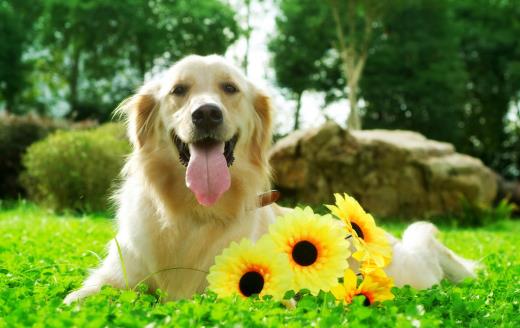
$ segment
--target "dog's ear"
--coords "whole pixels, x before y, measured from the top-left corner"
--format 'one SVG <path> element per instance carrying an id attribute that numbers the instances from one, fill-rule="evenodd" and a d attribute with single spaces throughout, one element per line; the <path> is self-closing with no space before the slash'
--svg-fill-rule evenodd
<path id="1" fill-rule="evenodd" d="M 255 125 L 251 151 L 253 163 L 259 166 L 264 166 L 267 170 L 269 166 L 268 161 L 268 151 L 271 145 L 272 139 L 272 124 L 273 110 L 270 98 L 266 94 L 261 91 L 255 91 L 254 108 L 260 123 Z"/>
<path id="2" fill-rule="evenodd" d="M 116 114 L 121 114 L 126 116 L 128 124 L 128 134 L 131 141 L 136 148 L 141 148 L 152 135 L 154 131 L 154 120 L 156 115 L 157 101 L 156 97 L 159 87 L 158 83 L 155 81 L 151 81 L 146 84 L 134 95 L 128 98 L 121 103 L 116 110 Z"/>

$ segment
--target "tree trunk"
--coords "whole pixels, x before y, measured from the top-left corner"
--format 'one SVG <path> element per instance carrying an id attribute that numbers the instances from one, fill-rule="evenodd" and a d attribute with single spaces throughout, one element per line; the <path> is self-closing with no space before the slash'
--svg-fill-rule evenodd
<path id="1" fill-rule="evenodd" d="M 362 130 L 362 125 L 358 107 L 357 102 L 358 102 L 357 91 L 358 87 L 356 81 L 356 84 L 352 83 L 349 83 L 348 97 L 349 99 L 350 111 L 349 115 L 347 119 L 347 128 L 351 130 Z"/>
<path id="2" fill-rule="evenodd" d="M 295 131 L 299 129 L 300 125 L 300 112 L 301 106 L 302 92 L 301 92 L 297 94 L 297 104 L 295 113 L 294 118 L 294 122 L 293 131 Z"/>
<path id="3" fill-rule="evenodd" d="M 369 44 L 372 33 L 373 15 L 366 12 L 364 18 L 364 28 L 360 40 L 356 41 L 355 35 L 357 34 L 356 19 L 357 2 L 352 0 L 348 1 L 347 20 L 347 25 L 349 29 L 349 41 L 347 45 L 345 35 L 343 28 L 343 24 L 341 20 L 342 14 L 337 0 L 330 0 L 330 4 L 335 25 L 338 49 L 342 63 L 342 70 L 348 86 L 348 95 L 350 107 L 350 112 L 347 121 L 347 128 L 359 131 L 362 127 L 361 118 L 357 104 L 358 100 L 358 88 L 359 84 L 367 57 Z"/>

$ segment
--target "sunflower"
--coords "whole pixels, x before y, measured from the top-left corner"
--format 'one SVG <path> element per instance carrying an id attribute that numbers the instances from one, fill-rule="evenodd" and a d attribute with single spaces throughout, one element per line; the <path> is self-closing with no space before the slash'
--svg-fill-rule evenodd
<path id="1" fill-rule="evenodd" d="M 368 261 L 362 262 L 359 268 L 359 274 L 364 275 L 362 276 L 371 275 L 382 275 L 378 273 L 383 272 L 384 276 L 384 272 L 380 266 L 378 266 L 373 262 L 375 261 Z"/>
<path id="2" fill-rule="evenodd" d="M 327 205 L 327 208 L 336 216 L 342 220 L 345 224 L 346 229 L 349 234 L 353 236 L 353 243 L 356 248 L 356 252 L 353 255 L 354 258 L 361 262 L 371 261 L 378 267 L 384 267 L 390 263 L 392 255 L 392 250 L 389 242 L 383 230 L 376 226 L 374 219 L 370 214 L 366 213 L 359 203 L 353 198 L 344 193 L 344 197 L 339 194 L 335 194 L 336 205 Z"/>
<path id="3" fill-rule="evenodd" d="M 265 295 L 271 295 L 276 299 L 282 299 L 284 295 L 285 291 L 289 289 L 292 279 L 292 273 L 289 269 L 289 265 L 285 256 L 276 252 L 273 244 L 265 241 L 254 245 L 249 239 L 243 239 L 239 244 L 232 242 L 230 246 L 220 255 L 215 258 L 215 264 L 211 267 L 207 278 L 209 283 L 209 289 L 216 293 L 221 297 L 225 297 L 237 294 L 243 297 L 247 297 L 256 294 L 261 297 Z"/>
<path id="4" fill-rule="evenodd" d="M 304 288 L 315 294 L 322 290 L 327 291 L 336 284 L 338 280 L 348 266 L 348 259 L 351 255 L 349 249 L 350 243 L 345 238 L 343 224 L 329 215 L 321 216 L 314 213 L 311 208 L 307 207 L 305 209 L 297 208 L 285 216 L 279 218 L 269 228 L 269 234 L 262 239 L 272 240 L 280 253 L 284 254 L 289 261 L 290 267 L 293 273 L 293 289 L 297 291 Z"/>
<path id="5" fill-rule="evenodd" d="M 332 294 L 339 300 L 350 304 L 356 296 L 365 296 L 364 305 L 369 306 L 376 302 L 380 302 L 393 299 L 394 295 L 392 294 L 391 289 L 393 286 L 393 280 L 386 275 L 383 270 L 379 269 L 374 270 L 368 275 L 364 275 L 362 281 L 358 286 L 358 278 L 352 270 L 348 269 L 344 273 L 343 283 L 337 285 L 331 289 Z"/>

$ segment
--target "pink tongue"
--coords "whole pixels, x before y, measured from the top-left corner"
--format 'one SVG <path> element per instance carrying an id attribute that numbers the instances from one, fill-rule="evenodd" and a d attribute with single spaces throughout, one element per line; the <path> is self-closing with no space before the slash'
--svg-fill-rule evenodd
<path id="1" fill-rule="evenodd" d="M 190 154 L 190 159 L 187 167 L 186 178 L 186 185 L 195 195 L 200 204 L 206 206 L 211 206 L 220 198 L 222 194 L 228 190 L 231 184 L 229 172 L 226 159 L 224 155 L 224 143 L 221 143 L 204 147 L 189 144 Z"/>

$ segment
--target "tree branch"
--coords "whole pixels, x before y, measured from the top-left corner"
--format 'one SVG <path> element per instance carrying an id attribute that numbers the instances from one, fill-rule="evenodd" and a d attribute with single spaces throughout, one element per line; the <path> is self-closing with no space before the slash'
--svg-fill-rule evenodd
<path id="1" fill-rule="evenodd" d="M 333 18 L 335 22 L 335 25 L 336 35 L 338 39 L 338 42 L 340 54 L 344 53 L 346 51 L 347 47 L 346 47 L 344 35 L 341 21 L 339 13 L 339 8 L 338 1 L 336 0 L 333 0 L 329 1 L 331 6 Z"/>
<path id="2" fill-rule="evenodd" d="M 343 63 L 342 67 L 346 76 L 349 77 L 351 69 L 350 65 L 351 55 L 348 50 L 347 46 L 345 43 L 345 38 L 342 24 L 339 12 L 339 5 L 337 0 L 331 0 L 329 1 L 333 17 L 335 24 L 336 35 L 338 40 L 339 53 Z"/>
<path id="3" fill-rule="evenodd" d="M 362 40 L 361 49 L 355 64 L 353 75 L 356 78 L 356 84 L 360 77 L 365 65 L 368 53 L 369 46 L 372 35 L 372 25 L 374 21 L 374 16 L 367 11 L 365 15 L 364 24 L 364 31 Z"/>
<path id="4" fill-rule="evenodd" d="M 356 7 L 356 2 L 355 0 L 351 0 L 349 1 L 348 2 L 348 11 L 349 21 L 347 22 L 349 26 L 349 31 L 351 40 L 350 44 L 356 44 L 353 41 L 356 35 L 356 11 L 355 13 Z"/>

